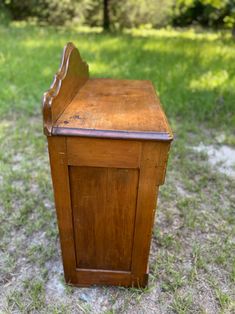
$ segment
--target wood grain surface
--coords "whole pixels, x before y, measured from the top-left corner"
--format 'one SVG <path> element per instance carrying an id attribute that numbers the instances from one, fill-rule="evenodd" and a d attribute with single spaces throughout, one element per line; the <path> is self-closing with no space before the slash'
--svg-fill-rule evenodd
<path id="1" fill-rule="evenodd" d="M 56 121 L 70 103 L 79 90 L 86 82 L 89 76 L 88 65 L 82 60 L 79 52 L 75 46 L 71 43 L 68 43 L 65 47 L 63 52 L 61 64 L 60 68 L 56 75 L 55 74 L 54 80 L 49 90 L 46 92 L 44 94 L 42 102 L 43 122 L 43 126 L 45 135 L 50 136 L 52 131 L 53 126 Z"/>
<path id="2" fill-rule="evenodd" d="M 69 175 L 67 163 L 66 144 L 66 138 L 62 137 L 52 137 L 48 136 L 48 147 L 50 159 L 51 172 L 54 191 L 54 195 L 57 215 L 58 226 L 59 228 L 60 240 L 62 252 L 63 263 L 65 278 L 66 282 L 71 282 L 75 275 L 76 271 L 76 257 L 74 247 L 73 225 L 72 214 L 72 208 L 70 194 L 70 188 Z"/>
<path id="3" fill-rule="evenodd" d="M 160 102 L 150 81 L 126 80 L 102 79 L 89 79 L 66 108 L 54 125 L 53 130 L 53 134 L 57 135 L 84 136 L 90 136 L 116 138 L 156 139 L 170 141 L 172 138 L 172 133 L 160 104 Z"/>
<path id="4" fill-rule="evenodd" d="M 95 139 L 76 137 L 67 137 L 67 145 L 68 165 L 87 166 L 110 167 L 123 168 L 139 168 L 140 163 L 140 159 L 141 143 L 137 141 L 131 141 L 119 140 L 101 139 L 93 138 Z"/>
<path id="5" fill-rule="evenodd" d="M 148 81 L 101 79 L 88 79 L 88 66 L 82 61 L 77 49 L 70 43 L 65 48 L 61 67 L 50 90 L 45 94 L 43 104 L 44 132 L 47 136 L 53 185 L 61 245 L 65 279 L 67 283 L 80 286 L 99 285 L 115 285 L 145 287 L 148 280 L 148 261 L 157 196 L 160 185 L 164 182 L 170 145 L 173 135 L 152 84 Z"/>
<path id="6" fill-rule="evenodd" d="M 130 271 L 131 265 L 132 248 L 136 206 L 138 178 L 138 169 L 132 169 L 103 168 L 95 167 L 69 167 L 70 173 L 71 191 L 73 212 L 74 232 L 76 247 L 77 267 L 87 269 L 121 270 Z"/>

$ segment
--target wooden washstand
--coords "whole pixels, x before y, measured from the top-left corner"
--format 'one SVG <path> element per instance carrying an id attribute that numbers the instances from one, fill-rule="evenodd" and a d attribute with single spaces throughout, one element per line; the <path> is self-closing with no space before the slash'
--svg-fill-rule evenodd
<path id="1" fill-rule="evenodd" d="M 67 283 L 80 286 L 99 285 L 117 285 L 142 287 L 146 286 L 148 278 L 148 260 L 158 189 L 164 182 L 168 154 L 173 135 L 151 81 L 138 80 L 90 79 L 87 64 L 82 60 L 78 51 L 72 43 L 68 43 L 64 50 L 61 66 L 50 89 L 43 96 L 43 114 L 44 132 L 47 137 L 52 177 L 62 253 L 65 278 Z"/>

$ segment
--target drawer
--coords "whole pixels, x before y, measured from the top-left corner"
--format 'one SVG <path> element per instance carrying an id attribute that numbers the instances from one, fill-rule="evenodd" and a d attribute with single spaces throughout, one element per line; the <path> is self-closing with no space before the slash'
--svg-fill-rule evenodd
<path id="1" fill-rule="evenodd" d="M 120 168 L 140 168 L 141 146 L 141 142 L 135 141 L 118 140 L 98 139 L 90 138 L 68 137 L 67 140 L 67 159 L 68 165 L 77 166 L 109 167 Z"/>

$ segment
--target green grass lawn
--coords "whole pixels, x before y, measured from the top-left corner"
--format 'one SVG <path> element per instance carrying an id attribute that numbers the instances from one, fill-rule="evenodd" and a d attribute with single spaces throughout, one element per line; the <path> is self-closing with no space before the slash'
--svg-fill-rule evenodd
<path id="1" fill-rule="evenodd" d="M 218 167 L 212 167 L 208 159 L 207 151 L 199 152 L 193 149 L 201 143 L 219 148 L 222 144 L 234 145 L 235 105 L 235 43 L 228 34 L 190 30 L 180 31 L 170 30 L 148 31 L 133 30 L 122 34 L 111 35 L 85 29 L 65 29 L 39 28 L 24 24 L 13 24 L 9 27 L 0 27 L 0 196 L 0 313 L 231 313 L 235 311 L 234 295 L 235 273 L 235 261 L 234 232 L 235 214 L 234 179 L 220 172 Z M 160 197 L 154 230 L 150 260 L 150 285 L 146 290 L 101 287 L 81 289 L 68 287 L 64 284 L 48 159 L 46 141 L 42 133 L 41 100 L 44 91 L 48 89 L 59 66 L 63 46 L 69 41 L 73 41 L 89 64 L 91 76 L 153 80 L 175 134 L 165 185 L 160 190 Z"/>

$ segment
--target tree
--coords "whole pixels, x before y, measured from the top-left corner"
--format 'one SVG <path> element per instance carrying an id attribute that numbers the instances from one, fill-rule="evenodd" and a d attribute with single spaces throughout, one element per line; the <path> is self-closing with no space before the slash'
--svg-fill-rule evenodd
<path id="1" fill-rule="evenodd" d="M 104 31 L 110 31 L 110 22 L 109 9 L 110 1 L 108 0 L 103 0 L 103 27 Z"/>

